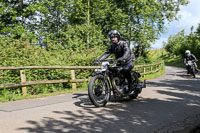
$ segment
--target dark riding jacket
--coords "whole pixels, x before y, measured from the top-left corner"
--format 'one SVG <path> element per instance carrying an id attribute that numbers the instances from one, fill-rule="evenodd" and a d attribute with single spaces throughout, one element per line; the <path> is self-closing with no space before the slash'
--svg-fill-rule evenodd
<path id="1" fill-rule="evenodd" d="M 99 61 L 103 60 L 107 58 L 112 54 L 114 54 L 116 59 L 119 59 L 124 61 L 122 65 L 124 64 L 124 65 L 129 63 L 133 61 L 135 58 L 134 54 L 133 53 L 126 42 L 125 41 L 121 41 L 121 40 L 116 44 L 111 44 L 111 46 L 109 46 L 107 50 L 98 60 Z"/>
<path id="2" fill-rule="evenodd" d="M 185 55 L 184 60 L 185 65 L 188 61 L 193 61 L 191 60 L 196 61 L 197 61 L 196 57 L 192 54 L 191 54 L 188 56 Z"/>

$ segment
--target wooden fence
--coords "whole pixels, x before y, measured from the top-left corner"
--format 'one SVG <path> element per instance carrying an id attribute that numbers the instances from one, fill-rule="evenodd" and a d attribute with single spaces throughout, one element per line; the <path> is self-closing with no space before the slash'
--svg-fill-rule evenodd
<path id="1" fill-rule="evenodd" d="M 22 92 L 23 94 L 27 94 L 27 91 L 26 86 L 35 85 L 47 84 L 62 83 L 69 82 L 67 83 L 72 83 L 72 89 L 75 89 L 76 87 L 76 83 L 81 82 L 85 82 L 89 80 L 87 79 L 76 79 L 75 72 L 76 69 L 91 69 L 100 68 L 100 66 L 24 66 L 20 67 L 0 67 L 0 70 L 19 70 L 20 72 L 21 82 L 17 83 L 14 83 L 0 84 L 0 89 L 7 88 L 18 87 L 22 87 Z M 25 69 L 70 69 L 71 71 L 71 79 L 65 80 L 51 80 L 33 81 L 26 81 Z M 140 72 L 144 77 L 145 79 L 145 75 L 158 72 L 160 71 L 163 64 L 163 62 L 158 62 L 160 63 L 145 65 L 138 65 L 134 67 L 135 70 Z"/>

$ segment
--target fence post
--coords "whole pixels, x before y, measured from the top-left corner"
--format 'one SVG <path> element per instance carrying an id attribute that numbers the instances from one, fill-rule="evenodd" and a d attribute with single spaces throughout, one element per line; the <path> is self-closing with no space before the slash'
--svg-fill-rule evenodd
<path id="1" fill-rule="evenodd" d="M 20 70 L 21 83 L 22 82 L 26 82 L 26 78 L 25 71 L 24 70 Z M 22 92 L 25 96 L 27 93 L 27 88 L 26 87 L 22 87 Z"/>
<path id="2" fill-rule="evenodd" d="M 144 79 L 146 76 L 145 77 L 146 73 L 145 75 L 146 72 L 146 67 L 144 65 Z"/>
<path id="3" fill-rule="evenodd" d="M 155 64 L 156 70 L 157 72 L 158 69 L 157 64 Z"/>
<path id="4" fill-rule="evenodd" d="M 162 66 L 164 65 L 163 62 L 160 62 L 160 70 L 162 70 Z"/>
<path id="5" fill-rule="evenodd" d="M 75 70 L 71 70 L 71 76 L 72 80 L 75 80 Z M 76 89 L 76 83 L 72 83 L 72 89 Z"/>
<path id="6" fill-rule="evenodd" d="M 158 65 L 158 73 L 160 70 L 160 62 Z"/>
<path id="7" fill-rule="evenodd" d="M 161 70 L 161 64 L 159 62 L 158 66 L 159 68 L 159 73 Z"/>
<path id="8" fill-rule="evenodd" d="M 150 65 L 150 72 L 152 72 L 152 65 Z"/>

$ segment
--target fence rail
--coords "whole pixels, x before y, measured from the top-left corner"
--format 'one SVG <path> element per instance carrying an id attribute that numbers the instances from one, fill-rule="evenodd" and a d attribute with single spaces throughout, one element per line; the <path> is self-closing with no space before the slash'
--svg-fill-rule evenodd
<path id="1" fill-rule="evenodd" d="M 91 69 L 100 68 L 100 66 L 21 66 L 19 67 L 0 67 L 0 70 L 20 70 L 20 72 L 21 82 L 17 83 L 14 83 L 0 84 L 0 89 L 7 88 L 18 87 L 22 87 L 22 93 L 24 94 L 28 93 L 27 92 L 26 86 L 35 85 L 47 84 L 64 83 L 72 83 L 72 89 L 76 88 L 76 83 L 81 82 L 85 82 L 89 80 L 87 79 L 76 79 L 75 72 L 76 69 Z M 25 69 L 71 69 L 71 79 L 65 80 L 51 80 L 33 81 L 26 81 Z M 145 65 L 138 65 L 133 68 L 137 71 L 142 68 L 143 70 L 143 72 L 140 71 L 141 75 L 143 75 L 145 79 L 145 75 L 158 72 L 160 71 L 162 66 L 163 62 L 158 62 L 160 63 Z M 154 67 L 155 69 L 152 68 Z"/>
<path id="2" fill-rule="evenodd" d="M 18 67 L 0 67 L 0 70 L 17 70 L 32 69 L 91 69 L 100 68 L 100 66 L 22 66 Z"/>

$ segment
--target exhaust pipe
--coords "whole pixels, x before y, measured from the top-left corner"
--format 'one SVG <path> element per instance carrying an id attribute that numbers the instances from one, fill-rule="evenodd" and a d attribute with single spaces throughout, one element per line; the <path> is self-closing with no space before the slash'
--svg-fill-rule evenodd
<path id="1" fill-rule="evenodd" d="M 144 82 L 140 82 L 140 83 L 137 87 L 137 88 L 139 91 L 140 94 L 143 88 L 146 88 L 146 80 L 142 81 Z"/>

